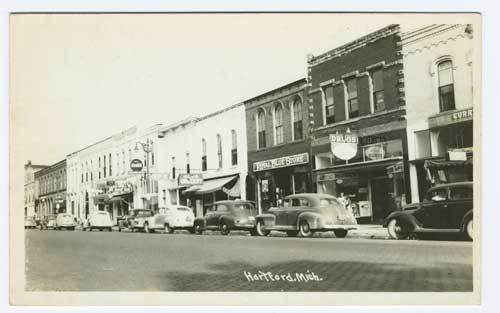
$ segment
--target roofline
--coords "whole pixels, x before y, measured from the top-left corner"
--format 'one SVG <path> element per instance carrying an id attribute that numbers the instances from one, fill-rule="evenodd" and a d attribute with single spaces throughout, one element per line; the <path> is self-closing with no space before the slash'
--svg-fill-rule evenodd
<path id="1" fill-rule="evenodd" d="M 307 81 L 305 77 L 294 81 L 273 89 L 271 90 L 258 95 L 251 98 L 243 101 L 243 104 L 245 104 L 256 101 L 260 98 L 264 97 L 277 92 L 283 89 L 285 89 L 291 87 L 295 85 L 303 84 L 307 84 Z"/>
<path id="2" fill-rule="evenodd" d="M 211 113 L 205 115 L 198 118 L 197 121 L 198 122 L 212 117 L 216 115 L 218 115 L 231 110 L 233 109 L 244 105 L 244 102 L 239 102 L 241 103 L 234 104 L 230 106 L 226 107 Z"/>
<path id="3" fill-rule="evenodd" d="M 44 168 L 36 172 L 35 171 L 35 176 L 37 176 L 38 177 L 43 175 L 50 171 L 51 169 L 61 165 L 67 161 L 67 159 L 64 159 Z"/>
<path id="4" fill-rule="evenodd" d="M 106 138 L 91 144 L 86 146 L 85 147 L 75 151 L 68 154 L 67 153 L 67 157 L 68 157 L 80 152 L 89 148 L 100 143 L 104 142 L 104 141 L 112 139 L 113 136 L 108 136 Z"/>

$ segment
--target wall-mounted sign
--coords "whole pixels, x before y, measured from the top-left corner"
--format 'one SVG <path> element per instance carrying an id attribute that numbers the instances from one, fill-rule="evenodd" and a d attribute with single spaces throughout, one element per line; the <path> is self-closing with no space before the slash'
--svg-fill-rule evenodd
<path id="1" fill-rule="evenodd" d="M 440 113 L 433 116 L 429 117 L 429 128 L 441 127 L 453 124 L 460 123 L 473 120 L 473 108 L 468 108 L 470 109 L 466 109 L 458 111 L 453 111 Z"/>
<path id="2" fill-rule="evenodd" d="M 380 160 L 384 159 L 384 150 L 382 146 L 380 145 L 373 145 L 375 146 L 370 146 L 365 149 L 365 155 L 368 159 L 373 160 Z"/>
<path id="3" fill-rule="evenodd" d="M 332 153 L 338 158 L 344 160 L 348 160 L 353 158 L 357 154 L 358 146 L 358 134 L 347 132 L 342 134 L 330 134 L 329 139 L 330 139 L 331 149 Z"/>
<path id="4" fill-rule="evenodd" d="M 452 120 L 454 120 L 469 119 L 473 117 L 473 110 L 471 109 L 466 109 L 468 110 L 464 110 L 456 112 L 452 114 Z"/>
<path id="5" fill-rule="evenodd" d="M 178 179 L 178 185 L 181 186 L 188 186 L 199 185 L 203 184 L 203 178 L 202 174 L 179 174 Z"/>
<path id="6" fill-rule="evenodd" d="M 253 163 L 253 170 L 254 172 L 267 170 L 272 169 L 285 167 L 298 165 L 302 164 L 309 163 L 309 153 L 303 153 L 301 154 L 293 155 L 274 159 L 257 162 Z"/>
<path id="7" fill-rule="evenodd" d="M 394 175 L 392 174 L 401 173 L 403 172 L 403 163 L 398 163 L 387 167 L 386 170 L 389 177 L 391 177 Z"/>
<path id="8" fill-rule="evenodd" d="M 266 193 L 269 192 L 269 184 L 267 179 L 265 179 L 261 181 L 261 187 L 262 185 L 261 189 L 262 193 Z"/>
<path id="9" fill-rule="evenodd" d="M 464 151 L 448 151 L 449 155 L 449 159 L 452 161 L 466 161 L 467 159 L 467 153 Z"/>
<path id="10" fill-rule="evenodd" d="M 132 171 L 137 172 L 142 171 L 143 167 L 143 162 L 139 159 L 133 159 L 130 164 L 130 167 Z"/>

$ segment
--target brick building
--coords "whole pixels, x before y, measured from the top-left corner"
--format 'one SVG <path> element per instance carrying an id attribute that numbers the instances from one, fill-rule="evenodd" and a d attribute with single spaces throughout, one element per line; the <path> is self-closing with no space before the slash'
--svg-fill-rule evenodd
<path id="1" fill-rule="evenodd" d="M 247 185 L 247 192 L 249 199 L 255 200 L 260 211 L 264 211 L 276 204 L 283 197 L 290 194 L 306 192 L 312 192 L 311 167 L 309 129 L 309 115 L 306 93 L 307 83 L 305 79 L 301 79 L 245 101 L 248 151 L 248 163 L 249 181 Z"/>
<path id="2" fill-rule="evenodd" d="M 312 130 L 312 154 L 315 159 L 314 180 L 318 193 L 325 193 L 337 196 L 347 196 L 354 205 L 353 211 L 360 222 L 370 222 L 382 220 L 392 211 L 398 209 L 405 203 L 409 187 L 408 180 L 404 85 L 400 30 L 398 25 L 391 25 L 327 52 L 317 56 L 310 56 L 308 62 L 309 104 L 312 118 L 310 122 Z"/>
<path id="3" fill-rule="evenodd" d="M 42 169 L 34 173 L 35 183 L 37 187 L 38 196 L 36 200 L 37 205 L 36 209 L 38 216 L 36 217 L 44 217 L 50 215 L 66 212 L 66 187 L 67 183 L 66 164 L 66 159 Z"/>

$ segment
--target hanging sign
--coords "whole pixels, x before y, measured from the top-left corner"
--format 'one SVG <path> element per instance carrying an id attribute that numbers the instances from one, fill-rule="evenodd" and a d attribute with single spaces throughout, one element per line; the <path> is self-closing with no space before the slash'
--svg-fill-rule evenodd
<path id="1" fill-rule="evenodd" d="M 130 164 L 130 167 L 132 171 L 137 172 L 142 171 L 143 167 L 143 162 L 139 159 L 133 159 Z"/>
<path id="2" fill-rule="evenodd" d="M 332 153 L 338 158 L 344 160 L 348 160 L 353 158 L 357 154 L 358 146 L 358 135 L 347 131 L 346 133 L 340 134 L 330 134 L 329 139 L 330 139 L 331 149 Z"/>

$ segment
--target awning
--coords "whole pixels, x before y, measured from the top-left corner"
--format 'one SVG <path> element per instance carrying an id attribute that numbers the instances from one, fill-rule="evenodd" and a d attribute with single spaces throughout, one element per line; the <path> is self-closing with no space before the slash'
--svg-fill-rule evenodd
<path id="1" fill-rule="evenodd" d="M 220 190 L 227 184 L 238 177 L 239 176 L 232 176 L 228 177 L 209 180 L 204 181 L 202 185 L 192 186 L 182 192 L 184 194 L 193 193 L 197 195 L 200 195 L 212 193 Z"/>
<path id="2" fill-rule="evenodd" d="M 473 161 L 471 160 L 459 161 L 436 160 L 426 160 L 424 164 L 424 168 L 433 169 L 440 169 L 456 167 L 472 167 L 473 165 Z"/>
<path id="3" fill-rule="evenodd" d="M 223 187 L 222 190 L 230 197 L 237 198 L 241 197 L 240 182 L 240 180 L 238 179 L 231 189 L 230 189 Z"/>

